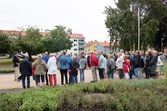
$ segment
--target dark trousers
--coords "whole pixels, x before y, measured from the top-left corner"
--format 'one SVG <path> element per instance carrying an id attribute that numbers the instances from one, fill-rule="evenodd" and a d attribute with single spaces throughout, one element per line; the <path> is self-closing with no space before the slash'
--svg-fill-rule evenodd
<path id="1" fill-rule="evenodd" d="M 146 77 L 147 78 L 151 77 L 150 76 L 150 72 L 148 67 L 145 67 L 144 69 Z"/>
<path id="2" fill-rule="evenodd" d="M 22 86 L 25 90 L 26 87 L 25 82 L 25 78 L 27 78 L 27 88 L 30 88 L 30 76 L 26 76 L 22 75 Z"/>
<path id="3" fill-rule="evenodd" d="M 104 79 L 104 68 L 99 68 L 98 71 L 99 71 L 99 75 L 100 79 Z"/>
<path id="4" fill-rule="evenodd" d="M 119 77 L 121 79 L 125 78 L 124 77 L 123 69 L 118 69 Z"/>
<path id="5" fill-rule="evenodd" d="M 67 69 L 60 69 L 61 77 L 61 83 L 63 86 L 64 82 L 64 75 L 65 77 L 66 84 L 68 84 L 67 71 Z"/>
<path id="6" fill-rule="evenodd" d="M 46 81 L 46 85 L 49 85 L 48 78 L 48 76 L 47 71 L 45 77 Z"/>

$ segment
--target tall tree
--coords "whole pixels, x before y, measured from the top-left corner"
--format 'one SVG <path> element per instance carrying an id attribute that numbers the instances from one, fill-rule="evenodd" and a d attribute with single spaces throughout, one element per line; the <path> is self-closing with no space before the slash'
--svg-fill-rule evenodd
<path id="1" fill-rule="evenodd" d="M 72 43 L 74 43 L 69 39 L 71 38 L 67 35 L 72 34 L 72 30 L 70 29 L 66 29 L 66 27 L 64 26 L 55 26 L 55 29 L 51 30 L 50 29 L 50 33 L 49 38 L 45 38 L 43 42 L 45 47 L 44 46 L 43 51 L 54 52 L 58 52 L 62 50 L 67 50 L 71 48 L 72 47 Z"/>
<path id="2" fill-rule="evenodd" d="M 10 47 L 11 42 L 10 38 L 5 34 L 1 32 L 0 33 L 0 45 L 1 43 L 0 48 L 0 52 L 3 53 L 9 53 L 11 46 Z"/>
<path id="3" fill-rule="evenodd" d="M 19 32 L 18 38 L 14 40 L 14 44 L 17 46 L 20 46 L 16 48 L 19 48 L 19 50 L 23 51 L 28 53 L 30 61 L 31 59 L 32 61 L 32 54 L 36 54 L 41 52 L 42 50 L 43 44 L 41 43 L 42 37 L 42 35 L 40 33 L 38 28 L 32 27 L 31 26 L 27 28 L 25 32 L 26 32 L 26 35 L 23 35 L 21 30 L 20 34 Z"/>
<path id="4" fill-rule="evenodd" d="M 140 28 L 141 34 L 141 44 L 140 44 L 142 49 L 146 49 L 148 45 L 149 46 L 151 47 L 154 46 L 155 36 L 156 33 L 159 25 L 159 21 L 163 19 L 165 17 L 164 15 L 166 12 L 166 6 L 165 8 L 160 0 L 154 0 L 150 1 L 146 0 L 115 0 L 115 1 L 117 8 L 113 8 L 110 6 L 106 7 L 105 13 L 107 16 L 105 23 L 109 33 L 110 39 L 111 42 L 115 40 L 116 42 L 119 41 L 120 41 L 120 47 L 125 49 L 126 50 L 130 50 L 137 49 L 138 40 L 137 33 L 137 19 L 138 7 L 140 7 L 140 21 L 141 21 L 140 25 L 141 29 Z"/>

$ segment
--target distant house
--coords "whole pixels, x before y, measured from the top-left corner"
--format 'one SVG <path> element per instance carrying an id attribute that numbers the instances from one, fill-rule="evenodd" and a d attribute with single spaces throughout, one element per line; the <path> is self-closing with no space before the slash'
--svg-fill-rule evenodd
<path id="1" fill-rule="evenodd" d="M 87 43 L 86 44 L 86 52 L 88 53 L 90 51 L 96 51 L 96 46 L 98 43 L 98 41 L 96 40 L 94 41 L 90 41 Z"/>
<path id="2" fill-rule="evenodd" d="M 112 51 L 110 48 L 110 42 L 103 41 L 105 42 L 99 42 L 96 46 L 96 52 L 98 52 L 102 50 L 104 54 L 107 53 L 111 53 Z"/>
<path id="3" fill-rule="evenodd" d="M 85 37 L 81 34 L 69 34 L 71 42 L 72 40 L 73 42 L 73 44 L 71 45 L 73 45 L 71 49 L 66 51 L 68 52 L 66 53 L 72 53 L 72 54 L 81 52 L 85 52 L 86 46 Z"/>

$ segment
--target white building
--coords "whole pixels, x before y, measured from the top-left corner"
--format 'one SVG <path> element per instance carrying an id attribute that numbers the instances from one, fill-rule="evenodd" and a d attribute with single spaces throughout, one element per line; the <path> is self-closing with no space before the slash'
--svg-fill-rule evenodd
<path id="1" fill-rule="evenodd" d="M 72 41 L 73 41 L 72 48 L 69 50 L 67 50 L 67 53 L 72 53 L 72 54 L 81 52 L 85 52 L 86 46 L 85 37 L 81 34 L 69 34 L 71 42 Z"/>

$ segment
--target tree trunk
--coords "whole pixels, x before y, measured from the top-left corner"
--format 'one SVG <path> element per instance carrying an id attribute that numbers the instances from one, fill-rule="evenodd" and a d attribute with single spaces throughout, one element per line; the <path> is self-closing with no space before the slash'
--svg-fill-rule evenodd
<path id="1" fill-rule="evenodd" d="M 31 52 L 27 52 L 29 57 L 29 61 L 33 61 L 32 55 Z"/>

